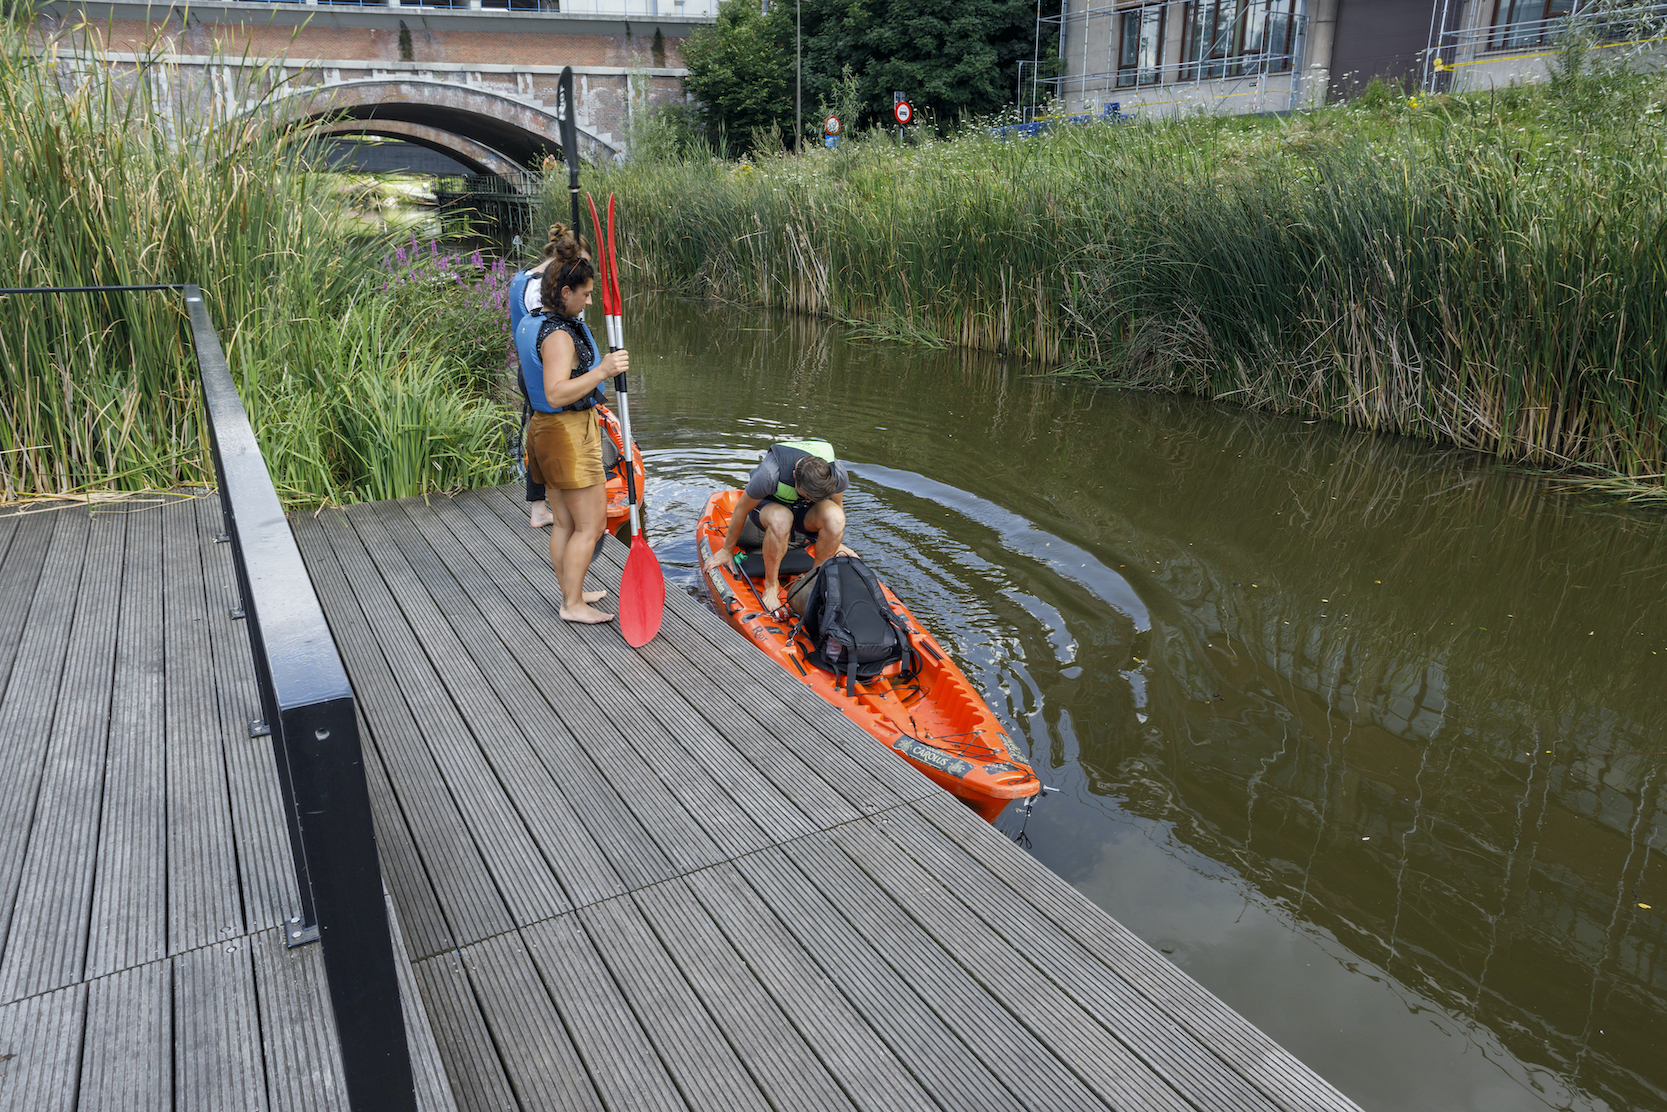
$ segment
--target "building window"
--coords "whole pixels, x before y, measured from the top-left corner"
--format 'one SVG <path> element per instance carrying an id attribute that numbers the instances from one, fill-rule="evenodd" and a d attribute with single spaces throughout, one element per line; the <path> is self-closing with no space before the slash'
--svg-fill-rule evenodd
<path id="1" fill-rule="evenodd" d="M 1251 33 L 1247 40 L 1247 53 L 1256 55 L 1263 62 L 1258 67 L 1261 72 L 1285 72 L 1292 69 L 1294 62 L 1293 53 L 1296 31 L 1295 0 L 1265 0 L 1252 15 Z"/>
<path id="2" fill-rule="evenodd" d="M 1159 83 L 1161 75 L 1165 14 L 1165 6 L 1160 5 L 1119 12 L 1121 47 L 1119 52 L 1116 83 L 1119 88 Z"/>
<path id="3" fill-rule="evenodd" d="M 1295 31 L 1294 0 L 1197 0 L 1186 5 L 1183 79 L 1205 79 L 1262 72 L 1282 72 L 1292 69 L 1292 50 Z"/>
<path id="4" fill-rule="evenodd" d="M 1495 0 L 1494 33 L 1490 40 L 1491 49 L 1513 49 L 1537 46 L 1548 43 L 1560 26 L 1561 19 L 1569 15 L 1576 6 L 1576 0 Z"/>

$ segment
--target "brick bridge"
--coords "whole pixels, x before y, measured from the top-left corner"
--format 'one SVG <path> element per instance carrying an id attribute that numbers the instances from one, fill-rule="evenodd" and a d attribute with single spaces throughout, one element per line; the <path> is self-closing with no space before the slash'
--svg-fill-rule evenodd
<path id="1" fill-rule="evenodd" d="M 461 0 L 454 6 L 205 0 L 171 7 L 132 0 L 57 0 L 38 5 L 37 41 L 57 40 L 60 58 L 89 60 L 99 55 L 121 66 L 162 60 L 149 74 L 161 102 L 171 105 L 173 127 L 189 127 L 200 120 L 283 106 L 298 116 L 319 119 L 325 133 L 387 136 L 443 154 L 472 171 L 514 180 L 561 147 L 556 110 L 558 77 L 563 66 L 573 67 L 581 154 L 608 158 L 625 151 L 632 114 L 681 96 L 679 44 L 698 26 L 711 22 L 717 0 L 570 0 L 567 11 L 538 10 L 539 0 Z"/>

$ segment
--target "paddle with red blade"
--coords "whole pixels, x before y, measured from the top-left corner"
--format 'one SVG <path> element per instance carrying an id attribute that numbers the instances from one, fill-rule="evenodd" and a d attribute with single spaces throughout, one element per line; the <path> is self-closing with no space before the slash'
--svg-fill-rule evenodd
<path id="1" fill-rule="evenodd" d="M 632 536 L 629 553 L 622 574 L 618 596 L 620 627 L 627 644 L 638 648 L 652 639 L 661 628 L 665 595 L 664 572 L 643 536 L 634 464 L 635 443 L 632 437 L 629 412 L 627 374 L 615 375 L 614 380 L 626 457 L 626 474 Z M 586 193 L 599 250 L 597 261 L 610 352 L 623 349 L 622 306 L 614 232 L 615 206 L 613 194 L 609 196 L 605 249 L 603 245 L 602 228 L 593 199 Z"/>

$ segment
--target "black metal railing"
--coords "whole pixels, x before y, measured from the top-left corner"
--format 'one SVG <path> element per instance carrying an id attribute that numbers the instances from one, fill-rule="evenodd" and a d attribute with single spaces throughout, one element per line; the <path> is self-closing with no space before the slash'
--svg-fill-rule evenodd
<path id="1" fill-rule="evenodd" d="M 290 946 L 320 940 L 351 1108 L 415 1112 L 415 1093 L 352 689 L 244 409 L 198 286 L 188 284 L 0 289 L 0 294 L 176 291 L 183 294 L 200 373 L 227 540 L 231 545 L 243 620 L 247 625 L 260 701 L 260 716 L 251 722 L 250 736 L 271 736 L 302 908 L 285 927 Z"/>

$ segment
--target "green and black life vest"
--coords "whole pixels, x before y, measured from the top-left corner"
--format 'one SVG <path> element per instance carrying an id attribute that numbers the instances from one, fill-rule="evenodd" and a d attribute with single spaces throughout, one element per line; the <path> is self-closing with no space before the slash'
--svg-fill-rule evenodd
<path id="1" fill-rule="evenodd" d="M 815 457 L 831 463 L 835 462 L 834 450 L 829 442 L 817 440 L 779 442 L 768 451 L 776 460 L 778 467 L 778 481 L 774 498 L 790 506 L 803 501 L 792 481 L 794 470 L 799 461 L 808 457 Z"/>

